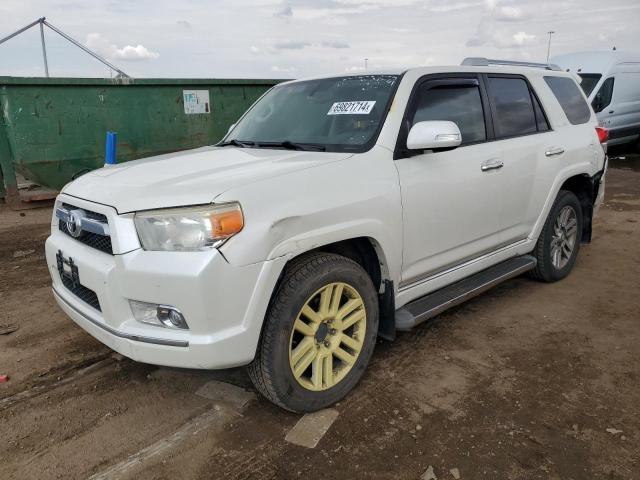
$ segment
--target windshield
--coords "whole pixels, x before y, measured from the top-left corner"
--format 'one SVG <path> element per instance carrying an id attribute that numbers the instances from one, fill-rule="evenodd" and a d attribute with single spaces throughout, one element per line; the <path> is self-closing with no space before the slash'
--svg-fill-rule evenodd
<path id="1" fill-rule="evenodd" d="M 601 77 L 601 74 L 581 73 L 577 74 L 583 79 L 580 84 L 587 98 L 591 93 L 597 84 Z"/>
<path id="2" fill-rule="evenodd" d="M 362 75 L 304 81 L 276 86 L 261 98 L 238 123 L 220 145 L 230 145 L 260 148 L 289 148 L 334 151 L 367 151 L 375 142 L 399 79 L 397 75 Z"/>

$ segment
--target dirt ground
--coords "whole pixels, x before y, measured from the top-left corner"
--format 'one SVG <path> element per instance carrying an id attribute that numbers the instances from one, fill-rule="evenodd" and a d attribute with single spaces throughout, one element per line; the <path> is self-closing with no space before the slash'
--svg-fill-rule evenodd
<path id="1" fill-rule="evenodd" d="M 286 443 L 285 434 L 301 419 L 259 398 L 222 423 L 177 437 L 180 428 L 212 409 L 212 401 L 194 393 L 212 378 L 253 390 L 243 369 L 212 372 L 160 368 L 119 358 L 65 317 L 52 299 L 43 248 L 50 224 L 50 208 L 15 213 L 0 204 L 0 324 L 18 324 L 19 330 L 0 337 L 0 374 L 9 374 L 10 381 L 0 384 L 0 479 L 103 478 L 108 468 L 151 446 L 171 438 L 171 447 L 158 456 L 138 457 L 118 477 L 149 479 L 198 478 L 269 479 L 314 478 L 420 479 L 430 466 L 438 479 L 456 478 L 450 470 L 457 468 L 461 479 L 640 479 L 640 157 L 629 157 L 613 161 L 607 177 L 607 198 L 595 224 L 593 243 L 582 249 L 572 275 L 558 284 L 540 284 L 525 278 L 514 279 L 458 308 L 441 315 L 391 343 L 380 342 L 362 383 L 336 407 L 340 415 L 314 450 Z"/>

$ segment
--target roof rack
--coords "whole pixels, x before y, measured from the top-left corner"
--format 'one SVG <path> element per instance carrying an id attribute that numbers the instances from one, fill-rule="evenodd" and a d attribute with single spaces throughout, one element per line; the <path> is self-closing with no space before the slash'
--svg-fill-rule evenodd
<path id="1" fill-rule="evenodd" d="M 489 59 L 482 57 L 467 57 L 462 61 L 461 65 L 468 66 L 487 66 L 494 65 L 517 66 L 536 68 L 541 68 L 556 71 L 562 71 L 561 67 L 555 64 L 540 63 L 493 59 Z"/>

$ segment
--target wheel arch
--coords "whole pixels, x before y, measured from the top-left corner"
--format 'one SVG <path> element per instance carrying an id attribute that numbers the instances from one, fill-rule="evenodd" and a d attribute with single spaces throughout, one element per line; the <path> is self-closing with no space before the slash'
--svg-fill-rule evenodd
<path id="1" fill-rule="evenodd" d="M 366 271 L 371 279 L 379 299 L 379 325 L 378 334 L 385 339 L 391 340 L 395 339 L 395 286 L 391 276 L 388 259 L 380 243 L 374 238 L 366 236 L 361 236 L 336 241 L 318 246 L 292 254 L 285 265 L 273 290 L 272 297 L 276 292 L 289 266 L 303 256 L 321 252 L 326 253 L 331 253 L 343 256 L 356 262 Z"/>
<path id="2" fill-rule="evenodd" d="M 592 235 L 592 226 L 594 205 L 597 195 L 597 184 L 592 176 L 584 173 L 569 177 L 564 181 L 560 187 L 560 191 L 565 190 L 574 193 L 578 199 L 582 208 L 582 221 L 581 243 L 590 243 Z"/>

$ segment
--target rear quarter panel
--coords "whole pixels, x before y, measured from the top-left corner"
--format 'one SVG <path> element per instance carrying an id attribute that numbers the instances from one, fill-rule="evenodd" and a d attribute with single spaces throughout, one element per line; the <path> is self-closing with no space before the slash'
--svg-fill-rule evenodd
<path id="1" fill-rule="evenodd" d="M 589 103 L 590 117 L 586 123 L 575 125 L 570 123 L 560 104 L 544 79 L 544 75 L 558 75 L 544 71 L 529 74 L 528 76 L 547 114 L 552 131 L 549 137 L 549 147 L 560 147 L 565 150 L 563 155 L 548 157 L 544 156 L 539 164 L 535 180 L 531 205 L 531 214 L 538 216 L 530 236 L 533 241 L 538 238 L 550 210 L 564 182 L 571 177 L 578 175 L 585 175 L 592 176 L 604 167 L 604 152 L 599 142 L 595 128 L 598 124 L 596 116 Z M 578 86 L 584 100 L 588 102 L 582 91 Z"/>

